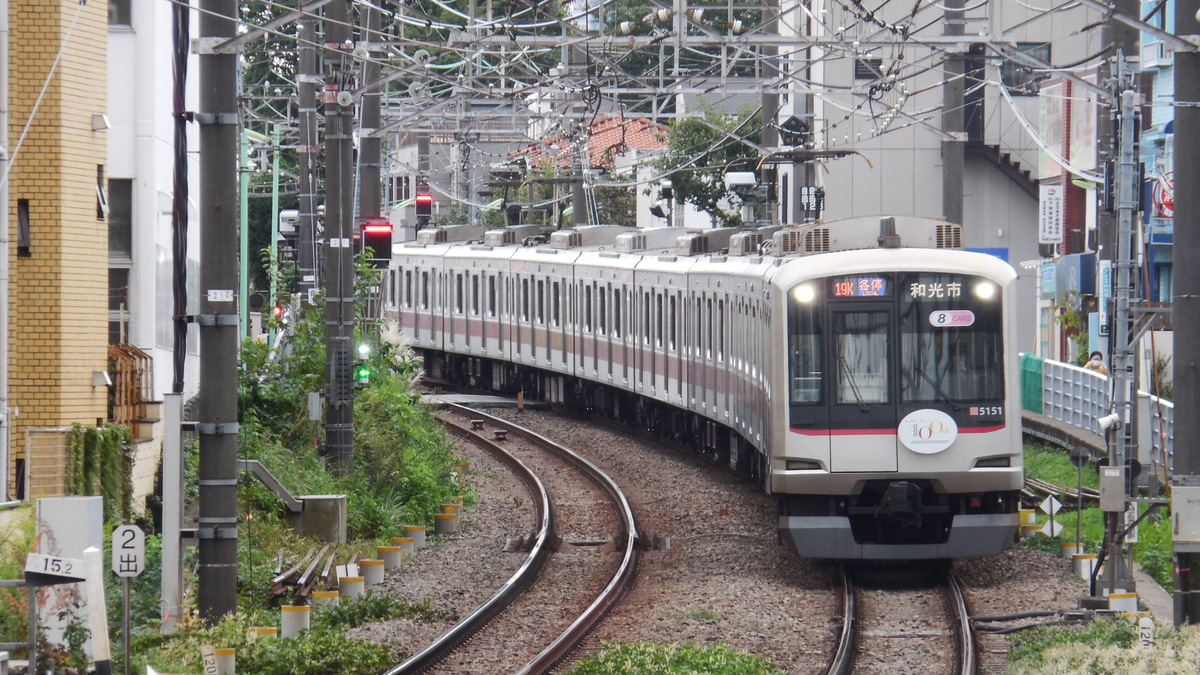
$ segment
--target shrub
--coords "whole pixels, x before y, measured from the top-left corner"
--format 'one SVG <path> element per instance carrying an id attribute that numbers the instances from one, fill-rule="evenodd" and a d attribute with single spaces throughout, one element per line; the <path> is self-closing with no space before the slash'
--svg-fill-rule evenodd
<path id="1" fill-rule="evenodd" d="M 611 675 L 687 673 L 720 673 L 724 675 L 774 675 L 786 672 L 756 656 L 736 651 L 723 644 L 707 647 L 702 647 L 692 643 L 681 644 L 627 643 L 606 643 L 603 650 L 581 659 L 569 675 Z"/>
<path id="2" fill-rule="evenodd" d="M 1133 645 L 1137 639 L 1135 627 L 1129 620 L 1117 617 L 1096 620 L 1082 626 L 1067 627 L 1057 626 L 1040 627 L 1010 636 L 1010 672 L 1016 675 L 1034 675 L 1044 673 L 1089 673 L 1097 675 L 1135 673 L 1200 673 L 1200 628 L 1193 626 L 1172 630 L 1156 631 L 1154 648 L 1142 650 Z"/>

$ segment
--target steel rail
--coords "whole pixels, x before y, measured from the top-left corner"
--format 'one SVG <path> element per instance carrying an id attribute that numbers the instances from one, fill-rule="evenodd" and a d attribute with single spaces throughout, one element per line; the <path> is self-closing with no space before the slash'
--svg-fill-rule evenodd
<path id="1" fill-rule="evenodd" d="M 483 419 L 493 427 L 520 435 L 572 464 L 603 490 L 616 507 L 619 529 L 617 545 L 623 554 L 618 568 L 606 586 L 587 608 L 554 640 L 520 669 L 518 673 L 546 673 L 570 654 L 590 631 L 633 585 L 640 556 L 638 529 L 632 507 L 614 480 L 592 462 L 571 450 L 525 428 L 472 408 L 452 403 L 441 404 L 446 410 L 469 419 Z M 397 675 L 420 672 L 432 667 L 468 638 L 477 632 L 533 583 L 549 552 L 548 542 L 555 540 L 552 516 L 543 518 L 534 552 L 541 550 L 543 554 L 534 569 L 534 553 L 502 589 L 435 641 L 383 675 Z M 539 486 L 530 490 L 540 494 L 546 505 L 544 513 L 553 514 L 549 498 L 543 486 L 526 466 L 498 445 L 462 427 L 443 421 L 451 433 L 471 439 L 503 459 L 520 474 L 527 474 Z"/>
<path id="2" fill-rule="evenodd" d="M 616 506 L 623 542 L 618 542 L 618 548 L 622 550 L 622 560 L 617 570 L 604 589 L 591 604 L 563 633 L 518 671 L 518 675 L 547 672 L 565 658 L 603 617 L 632 587 L 636 579 L 640 552 L 638 545 L 638 531 L 635 515 L 626 497 L 614 480 L 592 462 L 567 448 L 526 430 L 521 431 L 545 443 L 587 475 L 605 491 Z M 513 431 L 520 428 L 513 426 Z"/>
<path id="3" fill-rule="evenodd" d="M 496 444 L 468 430 L 443 422 L 451 433 L 466 438 L 479 445 L 508 465 L 536 498 L 539 526 L 530 554 L 522 565 L 493 595 L 460 621 L 428 645 L 392 669 L 385 671 L 384 675 L 397 675 L 421 672 L 433 666 L 485 625 L 534 582 L 552 551 L 555 540 L 554 510 L 545 487 L 537 476 L 521 461 Z"/>
<path id="4" fill-rule="evenodd" d="M 858 610 L 852 578 L 843 567 L 838 571 L 842 584 L 843 597 L 842 606 L 842 615 L 843 622 L 836 651 L 827 671 L 829 675 L 845 675 L 850 672 L 854 661 L 854 648 L 857 641 L 857 614 Z"/>
<path id="5" fill-rule="evenodd" d="M 969 613 L 960 580 L 952 574 L 947 573 L 942 585 L 948 605 L 948 609 L 953 615 L 954 630 L 956 634 L 956 650 L 958 654 L 957 674 L 962 675 L 973 675 L 976 671 L 977 659 Z M 843 590 L 843 623 L 836 651 L 827 670 L 828 675 L 845 675 L 853 671 L 856 643 L 858 634 L 857 617 L 857 604 L 852 576 L 843 568 L 839 573 Z"/>
<path id="6" fill-rule="evenodd" d="M 947 595 L 953 612 L 958 640 L 959 662 L 959 675 L 973 675 L 976 671 L 977 659 L 970 618 L 961 583 L 957 576 L 948 572 L 946 582 Z"/>

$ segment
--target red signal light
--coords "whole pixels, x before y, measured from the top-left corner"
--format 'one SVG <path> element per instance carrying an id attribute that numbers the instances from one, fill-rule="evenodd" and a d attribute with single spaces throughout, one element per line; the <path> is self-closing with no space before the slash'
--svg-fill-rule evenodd
<path id="1" fill-rule="evenodd" d="M 386 266 L 386 261 L 391 259 L 393 226 L 389 221 L 383 220 L 365 221 L 362 226 L 362 239 L 363 247 L 372 251 L 371 256 L 373 260 L 377 261 L 376 266 Z"/>
<path id="2" fill-rule="evenodd" d="M 416 215 L 419 217 L 427 217 L 432 215 L 433 198 L 432 194 L 425 192 L 418 192 L 414 197 L 416 208 Z"/>
<path id="3" fill-rule="evenodd" d="M 274 305 L 272 308 L 272 317 L 277 320 L 282 318 L 284 312 L 284 308 L 280 305 Z"/>

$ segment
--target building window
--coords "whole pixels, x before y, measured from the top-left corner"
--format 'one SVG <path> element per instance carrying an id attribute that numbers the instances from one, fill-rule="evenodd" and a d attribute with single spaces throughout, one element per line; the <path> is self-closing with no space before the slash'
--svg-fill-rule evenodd
<path id="1" fill-rule="evenodd" d="M 17 213 L 18 217 L 17 232 L 17 237 L 18 257 L 31 257 L 31 251 L 30 203 L 28 199 L 17 199 Z"/>
<path id="2" fill-rule="evenodd" d="M 855 60 L 854 76 L 856 80 L 874 80 L 883 77 L 882 62 L 882 58 L 860 58 Z"/>
<path id="3" fill-rule="evenodd" d="M 132 260 L 132 201 L 133 179 L 109 179 L 108 184 L 109 253 L 110 259 Z"/>
<path id="4" fill-rule="evenodd" d="M 109 292 L 108 296 L 109 344 L 123 344 L 127 343 L 126 328 L 129 318 L 129 268 L 123 267 L 109 267 Z"/>
<path id="5" fill-rule="evenodd" d="M 132 0 L 109 0 L 108 5 L 108 24 L 111 26 L 119 26 L 128 27 L 132 25 Z"/>
<path id="6" fill-rule="evenodd" d="M 1047 78 L 1047 73 L 1038 72 L 1031 66 L 1009 60 L 1005 60 L 1001 65 L 1001 81 L 1011 95 L 1036 96 L 1039 92 L 1038 82 Z M 1051 49 L 1049 43 L 1017 43 L 1015 48 L 1045 63 L 1050 63 Z"/>
<path id="7" fill-rule="evenodd" d="M 96 192 L 97 196 L 96 209 L 96 216 L 97 220 L 103 220 L 109 215 L 109 207 L 107 193 L 107 187 L 105 183 L 104 169 L 104 165 L 97 165 L 96 184 Z"/>

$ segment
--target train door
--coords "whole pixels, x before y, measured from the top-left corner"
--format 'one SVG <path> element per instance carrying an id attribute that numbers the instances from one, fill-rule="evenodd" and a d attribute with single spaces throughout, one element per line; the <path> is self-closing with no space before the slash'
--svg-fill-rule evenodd
<path id="1" fill-rule="evenodd" d="M 499 290 L 502 281 L 498 270 L 488 270 L 486 280 L 487 284 L 486 299 L 486 323 L 488 327 L 485 333 L 488 345 L 497 355 L 504 355 L 504 339 L 500 327 L 502 310 L 500 306 L 501 300 Z"/>
<path id="2" fill-rule="evenodd" d="M 485 354 L 487 350 L 487 341 L 481 294 L 482 272 L 478 270 L 470 270 L 467 275 L 469 280 L 469 303 L 464 322 L 466 333 L 465 347 L 468 353 L 477 354 Z"/>
<path id="3" fill-rule="evenodd" d="M 832 472 L 897 471 L 897 448 L 896 444 L 897 408 L 892 380 L 894 305 L 889 302 L 859 302 L 831 304 L 829 354 L 831 392 L 829 410 L 831 453 L 830 468 Z"/>
<path id="4" fill-rule="evenodd" d="M 499 287 L 499 304 L 497 309 L 499 337 L 501 357 L 506 360 L 514 360 L 512 351 L 514 339 L 512 330 L 515 323 L 515 319 L 513 291 L 513 275 L 508 272 L 500 272 L 498 276 L 497 283 Z"/>
<path id="5" fill-rule="evenodd" d="M 598 341 L 597 369 L 601 380 L 611 383 L 613 375 L 613 364 L 612 331 L 610 321 L 608 299 L 611 295 L 611 286 L 604 283 L 597 285 L 596 295 L 597 305 L 596 314 L 599 343 Z"/>
<path id="6" fill-rule="evenodd" d="M 599 373 L 599 344 L 600 322 L 596 321 L 595 298 L 597 290 L 597 284 L 592 279 L 584 279 L 579 282 L 584 288 L 582 314 L 582 329 L 580 333 L 586 342 L 583 346 L 582 352 L 577 354 L 580 366 L 590 378 L 595 379 Z M 586 365 L 590 362 L 590 368 Z"/>

